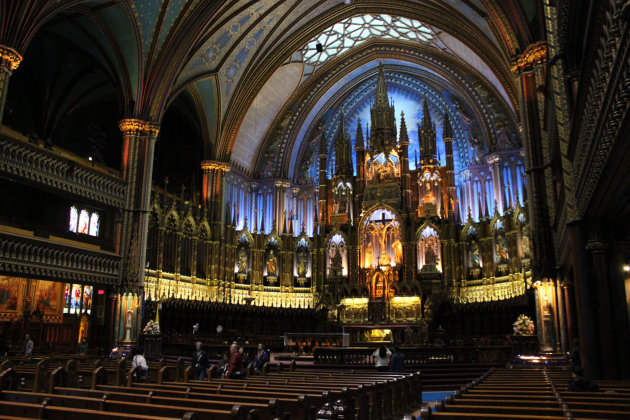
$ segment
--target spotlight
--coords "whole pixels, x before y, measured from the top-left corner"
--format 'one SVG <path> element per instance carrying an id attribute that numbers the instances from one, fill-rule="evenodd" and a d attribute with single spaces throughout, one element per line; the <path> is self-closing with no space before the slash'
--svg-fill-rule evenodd
<path id="1" fill-rule="evenodd" d="M 88 159 L 91 163 L 93 161 L 93 157 L 91 156 L 89 156 Z"/>
<path id="2" fill-rule="evenodd" d="M 630 272 L 630 265 L 627 265 L 627 264 L 623 266 L 624 273 L 625 272 Z"/>

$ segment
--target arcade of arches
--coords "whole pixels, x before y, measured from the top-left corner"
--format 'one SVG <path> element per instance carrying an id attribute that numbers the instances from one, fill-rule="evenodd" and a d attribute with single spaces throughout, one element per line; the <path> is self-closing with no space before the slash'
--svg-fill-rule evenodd
<path id="1" fill-rule="evenodd" d="M 15 346 L 30 332 L 38 352 L 73 347 L 82 336 L 101 350 L 137 342 L 147 321 L 159 319 L 164 338 L 189 333 L 196 322 L 202 334 L 213 335 L 217 326 L 244 337 L 348 333 L 352 344 L 389 339 L 411 345 L 504 343 L 519 313 L 532 317 L 541 352 L 566 353 L 578 339 L 590 377 L 630 378 L 630 179 L 627 175 L 630 79 L 630 7 L 626 1 L 562 0 L 413 0 L 215 1 L 1 0 L 0 21 L 0 332 Z"/>

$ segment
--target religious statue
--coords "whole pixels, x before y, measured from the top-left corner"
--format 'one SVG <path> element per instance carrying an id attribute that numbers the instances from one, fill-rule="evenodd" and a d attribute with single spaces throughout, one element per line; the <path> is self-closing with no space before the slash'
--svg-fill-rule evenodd
<path id="1" fill-rule="evenodd" d="M 505 243 L 505 239 L 503 238 L 497 238 L 496 249 L 496 262 L 500 264 L 503 264 L 508 262 L 508 252 Z"/>
<path id="2" fill-rule="evenodd" d="M 365 252 L 365 267 L 370 267 L 373 265 L 374 259 L 374 253 L 371 242 L 370 244 L 369 242 Z"/>
<path id="3" fill-rule="evenodd" d="M 479 246 L 477 242 L 478 241 L 473 240 L 471 243 L 471 263 L 472 267 L 480 267 L 480 255 Z"/>
<path id="4" fill-rule="evenodd" d="M 133 312 L 132 310 L 128 310 L 126 314 L 125 329 L 125 337 L 124 341 L 126 342 L 130 342 L 131 340 L 131 332 L 132 326 Z"/>
<path id="5" fill-rule="evenodd" d="M 436 265 L 437 263 L 437 256 L 432 247 L 431 244 L 428 244 L 426 249 L 425 252 L 425 256 L 424 265 Z"/>
<path id="6" fill-rule="evenodd" d="M 530 256 L 530 241 L 528 235 L 523 235 L 522 238 L 521 244 L 524 258 L 529 258 Z"/>
<path id="7" fill-rule="evenodd" d="M 268 253 L 266 264 L 267 272 L 267 276 L 277 276 L 277 260 L 272 247 L 269 251 L 269 255 Z"/>
<path id="8" fill-rule="evenodd" d="M 307 250 L 303 248 L 298 249 L 297 258 L 297 272 L 299 277 L 305 277 L 307 272 L 307 268 L 308 260 Z"/>
<path id="9" fill-rule="evenodd" d="M 247 253 L 245 249 L 241 247 L 238 252 L 238 272 L 239 274 L 243 274 L 247 273 L 248 265 L 248 260 Z"/>
<path id="10" fill-rule="evenodd" d="M 402 245 L 401 243 L 397 238 L 392 245 L 394 252 L 394 261 L 396 265 L 398 265 L 402 264 L 403 254 Z"/>
<path id="11" fill-rule="evenodd" d="M 335 252 L 332 258 L 331 257 L 330 274 L 332 276 L 341 276 L 343 272 L 343 266 L 342 257 L 338 247 L 336 249 L 335 247 Z"/>
<path id="12" fill-rule="evenodd" d="M 483 164 L 483 145 L 481 139 L 475 134 L 471 133 L 470 138 L 469 136 L 470 141 L 470 145 L 473 151 L 473 156 L 472 160 L 473 164 L 478 165 Z"/>

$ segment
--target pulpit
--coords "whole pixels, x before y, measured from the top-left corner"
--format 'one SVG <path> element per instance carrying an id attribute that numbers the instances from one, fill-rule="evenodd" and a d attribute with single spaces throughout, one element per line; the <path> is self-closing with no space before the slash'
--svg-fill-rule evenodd
<path id="1" fill-rule="evenodd" d="M 144 349 L 145 356 L 150 357 L 156 357 L 162 355 L 162 338 L 161 334 L 141 334 L 141 343 Z"/>

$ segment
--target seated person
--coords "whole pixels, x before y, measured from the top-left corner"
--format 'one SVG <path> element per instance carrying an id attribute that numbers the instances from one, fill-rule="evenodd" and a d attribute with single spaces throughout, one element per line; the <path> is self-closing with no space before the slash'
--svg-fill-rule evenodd
<path id="1" fill-rule="evenodd" d="M 133 374 L 136 376 L 136 380 L 140 382 L 146 382 L 148 375 L 148 367 L 147 362 L 143 354 L 143 348 L 140 347 L 133 350 L 132 353 L 133 357 L 131 367 L 134 368 L 139 367 L 143 371 L 139 374 Z"/>
<path id="2" fill-rule="evenodd" d="M 240 351 L 240 346 L 233 343 L 230 347 L 230 358 L 228 362 L 225 374 L 225 378 L 233 379 L 241 377 L 242 363 L 243 357 Z"/>
<path id="3" fill-rule="evenodd" d="M 573 369 L 572 375 L 573 377 L 569 382 L 567 387 L 567 391 L 572 392 L 595 392 L 599 391 L 598 386 L 594 384 L 587 378 L 583 375 L 583 371 L 581 367 L 577 367 Z"/>
<path id="4" fill-rule="evenodd" d="M 269 362 L 269 354 L 264 348 L 263 344 L 259 342 L 258 346 L 257 351 L 254 357 L 253 366 L 255 374 L 260 374 L 262 368 L 265 363 Z"/>

